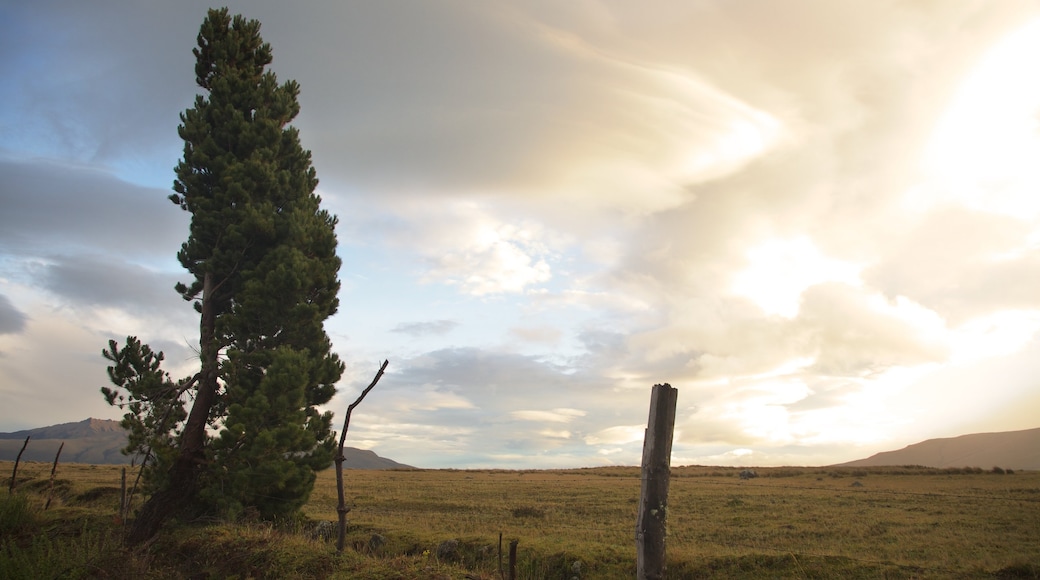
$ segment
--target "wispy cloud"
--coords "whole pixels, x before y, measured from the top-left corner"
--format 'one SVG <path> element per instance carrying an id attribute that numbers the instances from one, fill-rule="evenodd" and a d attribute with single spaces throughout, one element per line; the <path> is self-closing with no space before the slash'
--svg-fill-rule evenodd
<path id="1" fill-rule="evenodd" d="M 559 408 L 551 410 L 520 410 L 511 412 L 511 416 L 517 419 L 528 421 L 566 423 L 571 421 L 575 418 L 585 416 L 587 412 L 576 409 Z"/>
<path id="2" fill-rule="evenodd" d="M 797 0 L 793 2 L 485 3 L 465 7 L 442 3 L 318 2 L 305 11 L 267 0 L 230 7 L 262 22 L 279 78 L 300 81 L 302 113 L 294 122 L 313 157 L 324 203 L 340 215 L 341 302 L 327 329 L 349 369 L 330 409 L 340 412 L 370 379 L 374 360 L 391 359 L 390 369 L 350 430 L 380 453 L 417 465 L 539 466 L 637 461 L 650 385 L 667 381 L 680 389 L 675 456 L 701 462 L 836 462 L 924 437 L 1035 426 L 1033 383 L 1040 313 L 1040 233 L 1035 125 L 1040 87 L 1027 72 L 1040 10 L 1034 1 L 907 3 Z M 169 287 L 184 276 L 175 258 L 191 217 L 165 200 L 182 145 L 176 133 L 178 114 L 194 102 L 191 46 L 208 5 L 198 0 L 122 9 L 57 0 L 12 6 L 0 23 L 0 38 L 12 39 L 0 89 L 0 344 L 0 393 L 19 402 L 0 422 L 18 428 L 112 413 L 96 394 L 105 377 L 99 352 L 107 340 L 134 333 L 167 351 L 170 366 L 190 373 L 197 318 Z M 39 352 L 64 361 L 46 365 Z"/>
<path id="3" fill-rule="evenodd" d="M 449 320 L 438 320 L 433 321 L 406 323 L 399 324 L 392 328 L 390 332 L 406 334 L 415 337 L 435 335 L 433 336 L 441 336 L 450 332 L 460 325 L 459 323 Z"/>
<path id="4" fill-rule="evenodd" d="M 25 329 L 27 316 L 16 308 L 6 296 L 0 294 L 0 334 L 17 334 L 21 332 Z"/>

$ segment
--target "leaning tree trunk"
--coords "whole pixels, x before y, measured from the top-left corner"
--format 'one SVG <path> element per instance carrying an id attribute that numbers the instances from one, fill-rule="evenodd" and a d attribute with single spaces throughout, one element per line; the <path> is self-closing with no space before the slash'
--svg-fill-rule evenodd
<path id="1" fill-rule="evenodd" d="M 202 366 L 195 399 L 181 435 L 179 454 L 170 469 L 165 487 L 150 496 L 143 505 L 131 528 L 127 539 L 130 544 L 137 544 L 153 537 L 167 519 L 178 511 L 190 505 L 197 490 L 197 483 L 200 469 L 205 463 L 206 430 L 210 412 L 216 401 L 218 386 L 218 349 L 215 338 L 215 309 L 212 295 L 214 288 L 211 274 L 207 273 L 204 278 L 200 332 L 200 345 Z"/>
<path id="2" fill-rule="evenodd" d="M 159 491 L 151 495 L 141 508 L 131 527 L 127 537 L 127 542 L 132 545 L 137 545 L 155 536 L 164 522 L 186 504 L 192 494 L 190 488 L 173 486 Z M 176 475 L 176 465 L 171 469 L 170 480 L 171 484 L 175 479 L 183 481 L 185 477 Z"/>

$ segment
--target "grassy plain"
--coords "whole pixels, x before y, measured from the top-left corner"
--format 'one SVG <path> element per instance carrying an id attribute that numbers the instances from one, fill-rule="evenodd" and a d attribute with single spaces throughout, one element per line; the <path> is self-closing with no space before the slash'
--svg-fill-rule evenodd
<path id="1" fill-rule="evenodd" d="M 321 473 L 303 519 L 273 524 L 246 521 L 181 524 L 141 550 L 130 551 L 119 543 L 120 525 L 115 519 L 120 466 L 59 465 L 53 506 L 44 513 L 50 465 L 30 463 L 20 467 L 18 502 L 5 495 L 12 463 L 0 462 L 6 504 L 0 514 L 0 577 L 21 577 L 280 578 L 499 578 L 499 533 L 506 554 L 510 540 L 518 540 L 518 578 L 631 578 L 635 576 L 634 528 L 640 484 L 638 467 L 548 471 L 346 471 L 345 487 L 350 511 L 346 552 L 336 555 L 334 542 L 317 538 L 318 521 L 336 521 L 336 481 L 332 470 Z M 921 468 L 760 468 L 756 479 L 741 480 L 736 469 L 708 467 L 674 467 L 669 498 L 668 578 L 1040 578 L 1040 472 L 997 473 L 991 470 L 941 470 Z M 33 561 L 60 561 L 58 574 L 49 574 Z M 29 516 L 18 516 L 20 501 Z"/>

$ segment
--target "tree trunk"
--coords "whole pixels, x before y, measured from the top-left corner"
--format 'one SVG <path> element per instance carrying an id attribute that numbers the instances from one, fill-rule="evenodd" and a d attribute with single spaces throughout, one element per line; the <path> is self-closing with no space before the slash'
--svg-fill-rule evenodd
<path id="1" fill-rule="evenodd" d="M 200 327 L 201 372 L 195 399 L 180 438 L 180 452 L 170 469 L 165 487 L 152 495 L 142 507 L 131 529 L 128 539 L 129 544 L 137 544 L 151 538 L 171 515 L 189 505 L 196 491 L 196 484 L 199 467 L 205 462 L 206 429 L 211 409 L 216 401 L 218 386 L 218 348 L 215 338 L 216 311 L 212 295 L 214 287 L 211 273 L 205 273 L 203 283 L 202 307 Z"/>

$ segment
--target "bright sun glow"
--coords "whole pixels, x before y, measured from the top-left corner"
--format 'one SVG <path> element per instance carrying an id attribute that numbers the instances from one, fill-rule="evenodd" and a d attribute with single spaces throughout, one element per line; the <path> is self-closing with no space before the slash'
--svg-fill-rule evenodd
<path id="1" fill-rule="evenodd" d="M 934 133 L 924 161 L 924 169 L 934 189 L 932 202 L 955 202 L 976 209 L 1030 217 L 1040 216 L 1040 116 L 1040 75 L 1035 74 L 1036 57 L 1040 52 L 1040 19 L 1009 35 L 991 50 L 962 85 Z"/>
<path id="2" fill-rule="evenodd" d="M 1002 311 L 971 320 L 954 330 L 952 334 L 952 344 L 951 361 L 957 363 L 967 363 L 987 358 L 1010 355 L 1019 351 L 1031 341 L 1040 329 L 1040 311 Z"/>
<path id="3" fill-rule="evenodd" d="M 862 268 L 858 265 L 825 257 L 807 236 L 793 239 L 772 239 L 747 251 L 749 266 L 734 276 L 731 288 L 733 293 L 750 299 L 767 313 L 791 318 L 797 314 L 802 293 L 811 286 L 825 282 L 842 282 L 854 285 L 861 285 L 859 273 Z"/>
<path id="4" fill-rule="evenodd" d="M 914 196 L 924 210 L 935 204 L 957 203 L 975 210 L 1001 213 L 1025 220 L 1040 218 L 1040 76 L 1034 74 L 1036 54 L 1040 54 L 1040 20 L 1036 20 L 1006 36 L 982 60 L 965 80 L 937 126 L 923 162 L 927 183 Z M 951 362 L 966 363 L 996 356 L 1005 356 L 1018 351 L 1031 341 L 1040 327 L 1040 314 L 1029 311 L 1003 311 L 978 318 L 950 330 Z M 1040 241 L 1040 230 L 1034 230 L 1024 241 L 1024 245 L 1000 258 L 1013 259 L 1035 249 Z"/>
<path id="5" fill-rule="evenodd" d="M 752 117 L 735 119 L 729 124 L 728 131 L 719 136 L 711 148 L 696 147 L 690 155 L 680 161 L 679 177 L 686 180 L 697 180 L 726 174 L 769 149 L 777 140 L 780 134 L 780 124 L 774 119 L 766 115 L 756 112 Z"/>

